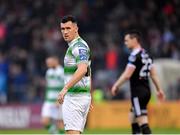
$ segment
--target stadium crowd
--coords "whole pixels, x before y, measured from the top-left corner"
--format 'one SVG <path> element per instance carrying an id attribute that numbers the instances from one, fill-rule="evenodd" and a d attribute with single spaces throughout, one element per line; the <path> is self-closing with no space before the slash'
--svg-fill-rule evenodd
<path id="1" fill-rule="evenodd" d="M 23 103 L 34 102 L 32 103 L 42 102 L 44 97 L 45 81 L 44 75 L 46 70 L 45 59 L 49 54 L 55 54 L 59 56 L 61 64 L 63 64 L 63 59 L 67 45 L 63 40 L 60 32 L 59 23 L 61 17 L 67 14 L 72 14 L 76 16 L 79 22 L 81 35 L 87 40 L 92 51 L 92 61 L 93 85 L 94 88 L 102 89 L 104 91 L 106 100 L 107 99 L 111 98 L 108 91 L 119 74 L 125 66 L 129 50 L 127 50 L 123 44 L 123 33 L 129 28 L 137 28 L 142 31 L 144 39 L 144 47 L 151 53 L 154 58 L 168 58 L 180 60 L 180 0 L 168 0 L 164 1 L 158 0 L 83 0 L 76 1 L 72 0 L 18 0 L 14 1 L 8 0 L 1 0 L 0 3 L 0 95 L 1 103 L 9 103 L 16 102 Z M 180 90 L 179 82 L 175 87 Z"/>

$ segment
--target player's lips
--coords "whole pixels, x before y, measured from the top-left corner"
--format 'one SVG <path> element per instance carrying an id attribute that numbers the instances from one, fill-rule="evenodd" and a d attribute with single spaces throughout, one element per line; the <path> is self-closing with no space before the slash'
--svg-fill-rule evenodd
<path id="1" fill-rule="evenodd" d="M 70 36 L 66 35 L 63 37 L 67 38 Z"/>

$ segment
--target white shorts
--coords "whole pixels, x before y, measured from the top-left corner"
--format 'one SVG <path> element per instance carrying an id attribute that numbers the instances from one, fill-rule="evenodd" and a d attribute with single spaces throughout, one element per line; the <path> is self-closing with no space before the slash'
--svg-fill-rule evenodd
<path id="1" fill-rule="evenodd" d="M 64 101 L 62 107 L 63 118 L 65 130 L 73 130 L 83 132 L 86 121 L 87 115 L 88 114 L 91 102 L 91 97 L 90 93 L 85 93 L 75 94 L 67 93 L 65 96 Z"/>
<path id="2" fill-rule="evenodd" d="M 47 117 L 57 120 L 62 120 L 62 105 L 58 105 L 54 103 L 46 102 L 45 102 L 42 107 L 41 116 L 43 117 Z"/>

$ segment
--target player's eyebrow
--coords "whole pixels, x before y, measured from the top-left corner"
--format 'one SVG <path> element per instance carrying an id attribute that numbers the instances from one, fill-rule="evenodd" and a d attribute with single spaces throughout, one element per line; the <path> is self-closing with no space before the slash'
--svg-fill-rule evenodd
<path id="1" fill-rule="evenodd" d="M 61 30 L 67 29 L 71 29 L 71 27 L 61 27 Z"/>

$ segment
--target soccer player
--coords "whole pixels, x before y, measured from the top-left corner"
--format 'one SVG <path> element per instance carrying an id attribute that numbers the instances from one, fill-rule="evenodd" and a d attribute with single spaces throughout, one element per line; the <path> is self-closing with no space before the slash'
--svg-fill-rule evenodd
<path id="1" fill-rule="evenodd" d="M 87 43 L 79 36 L 78 31 L 78 27 L 77 22 L 74 16 L 70 15 L 67 15 L 62 18 L 60 25 L 61 32 L 64 39 L 68 44 L 68 48 L 65 55 L 64 62 L 65 85 L 61 91 L 58 96 L 58 102 L 62 105 L 63 119 L 66 133 L 69 134 L 78 134 L 82 133 L 85 125 L 88 112 L 90 107 L 91 101 L 91 96 L 90 92 L 91 82 L 90 60 L 90 50 Z"/>
<path id="2" fill-rule="evenodd" d="M 46 88 L 45 101 L 42 107 L 42 123 L 48 131 L 49 133 L 54 134 L 60 133 L 64 133 L 64 129 L 62 117 L 62 107 L 56 102 L 59 91 L 59 89 L 62 89 L 64 85 L 64 70 L 62 66 L 60 65 L 59 60 L 57 56 L 51 56 L 46 59 L 46 64 L 48 68 L 47 72 L 46 73 Z"/>
<path id="3" fill-rule="evenodd" d="M 147 111 L 147 105 L 150 99 L 151 93 L 149 83 L 149 79 L 148 81 L 149 76 L 151 77 L 154 84 L 155 84 L 157 96 L 158 96 L 159 100 L 164 100 L 165 96 L 163 91 L 159 83 L 159 82 L 153 63 L 152 59 L 145 49 L 142 48 L 141 43 L 141 36 L 139 32 L 135 30 L 128 31 L 125 35 L 124 41 L 127 48 L 131 49 L 132 51 L 128 59 L 128 63 L 124 71 L 117 81 L 114 84 L 111 89 L 112 95 L 116 95 L 117 91 L 118 92 L 119 88 L 125 81 L 130 79 L 131 95 L 131 100 L 132 106 L 130 114 L 130 118 L 132 126 L 132 133 L 135 134 L 143 133 L 144 134 L 151 134 L 151 130 L 148 124 Z"/>

